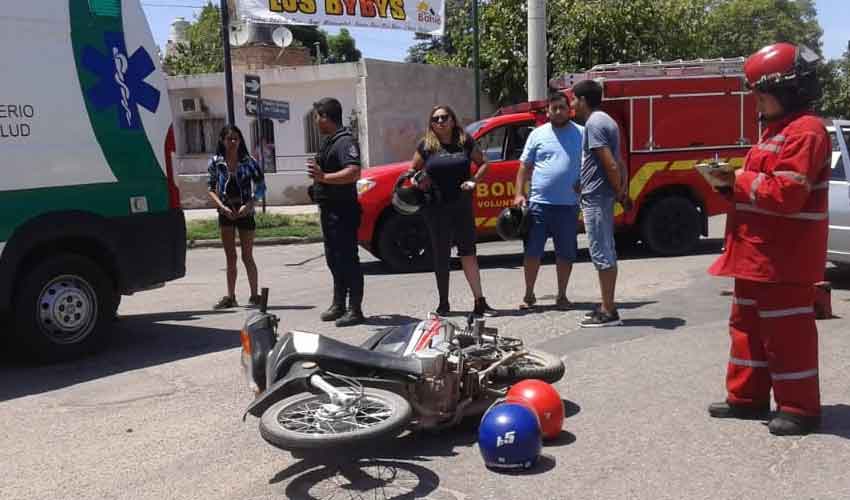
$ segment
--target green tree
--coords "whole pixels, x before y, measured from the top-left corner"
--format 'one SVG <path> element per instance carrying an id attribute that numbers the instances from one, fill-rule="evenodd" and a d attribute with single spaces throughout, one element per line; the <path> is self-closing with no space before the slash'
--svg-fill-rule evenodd
<path id="1" fill-rule="evenodd" d="M 223 50 L 221 40 L 221 18 L 219 8 L 208 2 L 186 30 L 186 42 L 177 45 L 176 53 L 166 58 L 165 65 L 170 74 L 186 75 L 219 72 L 223 72 Z"/>
<path id="2" fill-rule="evenodd" d="M 820 103 L 820 111 L 824 117 L 843 118 L 845 119 L 850 118 L 850 42 L 848 42 L 848 49 L 840 59 L 830 61 L 826 68 L 825 73 L 822 77 L 824 84 L 824 96 Z"/>
<path id="3" fill-rule="evenodd" d="M 327 61 L 332 63 L 355 62 L 361 59 L 361 53 L 356 47 L 356 42 L 347 29 L 342 28 L 337 35 L 325 35 L 327 38 L 327 52 L 328 56 Z"/>
<path id="4" fill-rule="evenodd" d="M 166 58 L 165 67 L 169 74 L 180 75 L 185 75 L 222 72 L 224 64 L 223 51 L 221 40 L 221 19 L 219 7 L 209 1 L 186 30 L 186 42 L 178 45 L 175 53 Z M 294 41 L 293 46 L 305 46 L 312 49 L 315 42 L 319 42 L 322 53 L 328 53 L 328 41 L 324 32 L 313 26 L 287 26 L 293 34 Z"/>
<path id="5" fill-rule="evenodd" d="M 804 42 L 819 51 L 822 32 L 817 22 L 813 0 L 553 0 L 547 3 L 547 38 L 549 77 L 580 71 L 602 63 L 740 56 L 747 55 L 762 46 L 777 40 Z M 527 38 L 527 0 L 489 0 L 480 4 L 480 56 L 483 78 L 482 87 L 498 105 L 518 101 L 526 98 Z M 471 0 L 448 0 L 445 42 L 429 41 L 414 45 L 409 54 L 409 60 L 460 67 L 472 67 Z"/>

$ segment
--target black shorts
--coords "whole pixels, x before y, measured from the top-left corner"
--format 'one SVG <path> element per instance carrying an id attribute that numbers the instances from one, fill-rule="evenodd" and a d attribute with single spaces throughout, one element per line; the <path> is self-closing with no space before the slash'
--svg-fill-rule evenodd
<path id="1" fill-rule="evenodd" d="M 255 231 L 256 229 L 256 222 L 253 214 L 232 220 L 220 213 L 219 212 L 218 218 L 219 226 L 222 227 L 235 227 L 234 226 L 240 230 Z"/>
<path id="2" fill-rule="evenodd" d="M 458 257 L 476 255 L 476 232 L 471 193 L 463 192 L 459 199 L 426 208 L 423 213 L 434 247 L 435 252 L 441 248 L 449 248 L 455 245 Z"/>

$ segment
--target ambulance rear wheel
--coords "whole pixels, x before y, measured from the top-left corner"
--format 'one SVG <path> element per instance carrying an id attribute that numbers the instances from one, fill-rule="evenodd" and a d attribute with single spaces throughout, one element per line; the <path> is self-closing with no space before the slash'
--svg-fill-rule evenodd
<path id="1" fill-rule="evenodd" d="M 699 240 L 701 224 L 701 216 L 695 204 L 689 199 L 683 196 L 673 195 L 658 200 L 651 205 L 642 220 L 641 229 L 642 239 L 652 252 L 665 256 L 680 255 L 688 253 L 695 247 Z"/>
<path id="2" fill-rule="evenodd" d="M 385 221 L 382 225 L 378 240 L 378 246 L 379 254 L 384 263 L 394 272 L 416 272 L 430 270 L 433 265 L 432 248 L 429 234 L 423 217 L 419 215 L 401 215 L 393 213 Z"/>
<path id="3" fill-rule="evenodd" d="M 32 359 L 49 362 L 71 359 L 95 350 L 104 344 L 114 309 L 115 294 L 113 284 L 106 272 L 95 262 L 83 256 L 68 253 L 50 257 L 36 265 L 19 283 L 16 291 L 14 317 L 14 339 L 19 347 L 28 353 Z"/>

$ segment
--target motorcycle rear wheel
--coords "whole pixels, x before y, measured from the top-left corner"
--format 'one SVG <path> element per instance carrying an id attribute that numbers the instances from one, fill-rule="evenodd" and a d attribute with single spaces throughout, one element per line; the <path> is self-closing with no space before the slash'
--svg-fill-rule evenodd
<path id="1" fill-rule="evenodd" d="M 551 384 L 558 382 L 563 376 L 565 372 L 565 367 L 563 361 L 557 356 L 543 351 L 533 350 L 529 350 L 527 355 L 508 364 L 497 368 L 496 373 L 493 379 L 495 383 L 504 384 L 512 384 L 525 379 L 539 379 Z"/>
<path id="2" fill-rule="evenodd" d="M 327 394 L 302 393 L 291 396 L 276 403 L 264 412 L 259 423 L 260 435 L 271 445 L 286 450 L 304 450 L 329 447 L 344 447 L 368 442 L 381 438 L 396 437 L 404 428 L 412 416 L 412 409 L 408 401 L 393 392 L 367 387 L 363 389 L 363 398 L 352 406 L 351 411 L 338 415 L 331 415 L 323 405 L 330 405 L 330 400 Z"/>

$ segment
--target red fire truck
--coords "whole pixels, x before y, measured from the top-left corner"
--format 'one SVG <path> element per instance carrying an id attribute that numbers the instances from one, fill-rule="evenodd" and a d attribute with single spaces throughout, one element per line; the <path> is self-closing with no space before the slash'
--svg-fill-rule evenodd
<path id="1" fill-rule="evenodd" d="M 604 90 L 602 109 L 618 122 L 621 134 L 621 155 L 629 170 L 629 195 L 635 204 L 627 213 L 618 204 L 615 210 L 618 240 L 623 243 L 642 242 L 655 253 L 666 256 L 688 253 L 707 232 L 707 218 L 727 211 L 729 204 L 712 189 L 693 167 L 700 162 L 719 159 L 739 168 L 750 145 L 757 143 L 760 131 L 754 98 L 745 87 L 742 68 L 744 58 L 599 65 L 583 73 L 569 74 L 551 81 L 549 85 L 569 93 L 572 84 L 584 79 L 599 80 Z M 470 124 L 466 129 L 476 140 L 491 164 L 487 174 L 477 186 L 474 198 L 476 228 L 480 239 L 493 238 L 498 213 L 513 202 L 518 161 L 526 139 L 532 129 L 546 121 L 546 101 L 536 101 L 502 108 L 492 117 Z M 360 244 L 396 271 L 424 270 L 430 267 L 432 259 L 428 234 L 421 216 L 400 216 L 391 206 L 392 189 L 398 176 L 409 167 L 409 161 L 365 169 L 358 185 L 359 200 L 363 209 L 363 217 L 358 236 Z"/>

